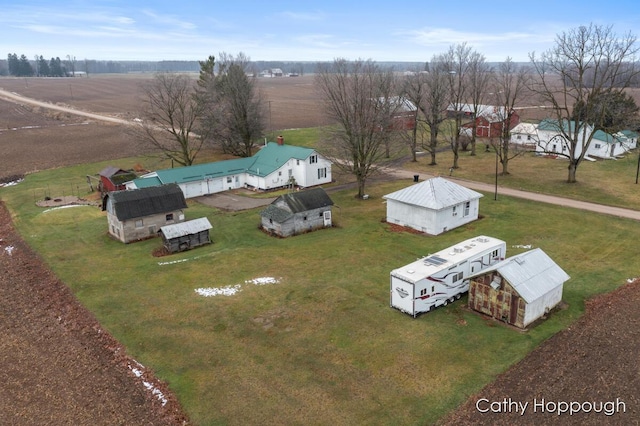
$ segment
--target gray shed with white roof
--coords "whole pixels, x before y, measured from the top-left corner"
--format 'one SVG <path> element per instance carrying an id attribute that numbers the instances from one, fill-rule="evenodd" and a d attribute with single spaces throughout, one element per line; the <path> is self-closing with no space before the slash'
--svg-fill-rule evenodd
<path id="1" fill-rule="evenodd" d="M 162 237 L 164 247 L 171 253 L 188 250 L 199 246 L 211 243 L 209 232 L 212 226 L 206 217 L 204 217 L 184 222 L 160 227 L 159 233 Z"/>
<path id="2" fill-rule="evenodd" d="M 545 315 L 562 301 L 563 284 L 570 278 L 546 253 L 539 248 L 508 258 L 488 268 L 471 278 L 469 290 L 468 307 L 518 327 L 524 328 Z"/>
<path id="3" fill-rule="evenodd" d="M 387 203 L 387 222 L 411 228 L 433 235 L 437 235 L 478 219 L 479 211 L 479 199 L 484 195 L 441 177 L 435 177 L 398 191 L 383 196 Z"/>

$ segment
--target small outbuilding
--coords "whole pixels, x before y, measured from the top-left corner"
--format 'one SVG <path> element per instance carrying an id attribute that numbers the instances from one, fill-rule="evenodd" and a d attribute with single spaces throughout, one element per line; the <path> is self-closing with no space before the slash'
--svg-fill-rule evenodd
<path id="1" fill-rule="evenodd" d="M 277 198 L 261 212 L 261 227 L 270 234 L 286 237 L 308 232 L 318 229 L 332 226 L 332 210 L 333 202 L 322 188 L 314 188 L 307 190 L 288 193 Z"/>
<path id="2" fill-rule="evenodd" d="M 570 277 L 541 249 L 537 248 L 504 260 L 471 277 L 469 291 L 468 306 L 472 309 L 517 327 L 524 328 L 545 315 L 561 302 L 564 284 Z"/>
<path id="3" fill-rule="evenodd" d="M 163 245 L 169 253 L 174 253 L 189 250 L 193 248 L 211 243 L 209 231 L 212 227 L 207 217 L 196 219 L 179 223 L 162 226 L 159 232 L 163 241 Z"/>
<path id="4" fill-rule="evenodd" d="M 100 190 L 102 194 L 108 192 L 126 189 L 125 183 L 132 180 L 136 179 L 137 177 L 135 173 L 131 171 L 127 171 L 113 166 L 108 166 L 99 172 L 100 180 Z"/>
<path id="5" fill-rule="evenodd" d="M 388 223 L 408 227 L 432 235 L 437 235 L 478 219 L 479 211 L 479 199 L 484 195 L 441 177 L 435 177 L 398 191 L 383 196 L 387 203 L 387 215 L 386 219 Z"/>
<path id="6" fill-rule="evenodd" d="M 167 184 L 146 188 L 109 192 L 103 197 L 102 210 L 107 212 L 108 230 L 110 235 L 125 243 L 156 237 L 160 227 L 170 224 L 185 222 L 184 209 L 188 208 L 182 191 L 177 184 Z"/>

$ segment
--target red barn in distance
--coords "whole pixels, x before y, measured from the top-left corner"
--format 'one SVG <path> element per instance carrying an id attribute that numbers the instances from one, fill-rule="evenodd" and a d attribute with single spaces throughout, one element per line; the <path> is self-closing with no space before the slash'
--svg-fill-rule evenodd
<path id="1" fill-rule="evenodd" d="M 493 106 L 489 105 L 477 105 L 477 116 L 473 111 L 473 106 L 469 104 L 465 104 L 456 109 L 453 104 L 448 107 L 448 116 L 452 117 L 460 113 L 471 121 L 463 125 L 463 130 L 467 136 L 471 137 L 474 125 L 476 129 L 475 138 L 499 138 L 505 126 L 510 130 L 520 123 L 520 117 L 517 112 L 512 111 L 509 117 L 504 107 Z"/>

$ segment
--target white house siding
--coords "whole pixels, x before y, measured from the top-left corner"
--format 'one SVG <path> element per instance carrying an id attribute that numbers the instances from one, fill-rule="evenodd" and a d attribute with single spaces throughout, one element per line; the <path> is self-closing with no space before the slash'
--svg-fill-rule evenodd
<path id="1" fill-rule="evenodd" d="M 469 214 L 465 216 L 465 203 L 455 205 L 456 213 L 454 216 L 453 206 L 448 208 L 437 211 L 392 200 L 387 200 L 387 222 L 412 228 L 433 235 L 437 235 L 478 219 L 479 199 L 469 200 L 470 205 Z"/>
<path id="2" fill-rule="evenodd" d="M 561 302 L 562 298 L 563 286 L 558 286 L 532 302 L 526 305 L 523 323 L 525 327 L 546 314 L 550 310 Z"/>

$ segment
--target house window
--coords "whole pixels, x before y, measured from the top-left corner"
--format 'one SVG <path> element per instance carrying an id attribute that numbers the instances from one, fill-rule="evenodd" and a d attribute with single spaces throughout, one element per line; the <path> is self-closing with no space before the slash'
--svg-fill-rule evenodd
<path id="1" fill-rule="evenodd" d="M 309 156 L 310 160 L 310 164 L 318 163 L 317 162 L 317 156 L 316 154 Z"/>
<path id="2" fill-rule="evenodd" d="M 232 183 L 232 178 L 233 177 L 229 176 L 227 178 L 227 183 Z"/>
<path id="3" fill-rule="evenodd" d="M 432 286 L 431 291 L 433 294 L 435 291 L 435 286 Z"/>
<path id="4" fill-rule="evenodd" d="M 304 216 L 303 219 L 305 222 L 307 220 L 307 216 Z"/>
<path id="5" fill-rule="evenodd" d="M 517 139 L 520 140 L 521 139 L 521 135 L 517 135 Z"/>
<path id="6" fill-rule="evenodd" d="M 498 253 L 499 253 L 497 249 L 493 251 L 492 254 L 492 258 L 494 258 L 494 259 L 498 257 Z"/>
<path id="7" fill-rule="evenodd" d="M 601 144 L 597 143 L 595 145 L 596 150 L 597 149 L 601 148 Z"/>
<path id="8" fill-rule="evenodd" d="M 319 217 L 323 217 L 324 213 L 325 212 L 320 212 L 319 215 Z"/>
<path id="9" fill-rule="evenodd" d="M 452 216 L 457 216 L 457 206 L 453 206 L 452 211 Z"/>
<path id="10" fill-rule="evenodd" d="M 423 296 L 427 294 L 427 289 L 423 289 L 420 291 L 420 295 Z"/>
<path id="11" fill-rule="evenodd" d="M 279 171 L 278 174 L 278 176 L 282 176 L 282 171 Z"/>
<path id="12" fill-rule="evenodd" d="M 470 212 L 470 203 L 468 200 L 464 205 L 464 216 L 468 216 Z"/>
<path id="13" fill-rule="evenodd" d="M 135 228 L 142 228 L 143 226 L 143 220 L 141 219 L 135 221 Z"/>
<path id="14" fill-rule="evenodd" d="M 169 222 L 174 220 L 174 216 L 173 213 L 170 213 L 166 215 L 166 221 Z"/>
<path id="15" fill-rule="evenodd" d="M 327 174 L 327 169 L 325 168 L 321 168 L 319 169 L 318 170 L 318 179 L 326 178 Z"/>
<path id="16" fill-rule="evenodd" d="M 462 272 L 458 272 L 452 276 L 452 282 L 455 283 L 459 281 L 463 278 L 463 274 Z"/>
<path id="17" fill-rule="evenodd" d="M 296 161 L 296 165 L 299 166 L 300 165 L 300 161 L 298 158 Z"/>
<path id="18" fill-rule="evenodd" d="M 527 140 L 531 140 L 532 136 L 531 138 L 531 135 L 528 135 L 527 138 Z"/>

